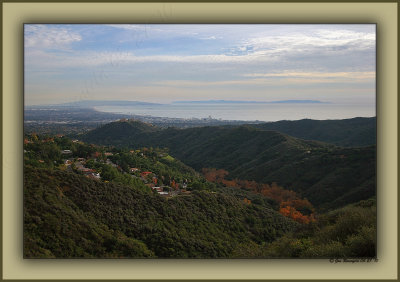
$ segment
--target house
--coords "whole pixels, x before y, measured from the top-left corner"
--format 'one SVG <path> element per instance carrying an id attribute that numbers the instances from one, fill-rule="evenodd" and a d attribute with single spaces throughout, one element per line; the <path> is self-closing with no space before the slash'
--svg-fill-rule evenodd
<path id="1" fill-rule="evenodd" d="M 95 172 L 90 172 L 92 173 L 88 173 L 86 176 L 92 179 L 96 179 L 99 180 L 100 178 L 100 174 Z"/>
<path id="2" fill-rule="evenodd" d="M 158 193 L 163 192 L 163 189 L 160 187 L 152 187 L 152 190 L 154 190 L 158 192 Z"/>
<path id="3" fill-rule="evenodd" d="M 94 154 L 93 152 L 91 156 L 94 158 L 97 158 L 101 156 L 101 153 L 99 152 L 94 152 Z"/>
<path id="4" fill-rule="evenodd" d="M 142 177 L 146 177 L 150 174 L 152 174 L 152 172 L 148 171 L 144 171 L 146 172 L 142 172 L 141 175 Z"/>
<path id="5" fill-rule="evenodd" d="M 107 156 L 113 156 L 113 153 L 109 152 L 105 152 L 104 155 Z"/>

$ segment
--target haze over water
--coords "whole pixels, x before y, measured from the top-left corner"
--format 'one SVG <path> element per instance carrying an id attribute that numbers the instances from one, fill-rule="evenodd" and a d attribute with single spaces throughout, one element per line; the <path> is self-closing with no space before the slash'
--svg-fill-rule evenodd
<path id="1" fill-rule="evenodd" d="M 357 117 L 371 117 L 377 114 L 374 106 L 363 104 L 264 104 L 260 103 L 240 104 L 222 104 L 218 103 L 212 104 L 171 104 L 126 106 L 96 106 L 95 109 L 99 111 L 126 114 L 173 118 L 183 118 L 187 119 L 194 118 L 211 118 L 224 120 L 265 121 L 292 120 L 297 120 L 306 118 L 319 120 L 332 119 L 343 119 Z"/>

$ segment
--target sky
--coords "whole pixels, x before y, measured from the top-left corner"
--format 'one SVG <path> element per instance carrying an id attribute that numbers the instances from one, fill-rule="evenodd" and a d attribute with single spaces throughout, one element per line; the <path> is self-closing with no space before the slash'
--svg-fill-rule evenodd
<path id="1" fill-rule="evenodd" d="M 186 100 L 244 100 L 248 101 L 317 100 L 330 103 L 375 105 L 376 33 L 375 24 L 301 25 L 251 24 L 247 25 L 163 24 L 159 25 L 147 24 L 62 24 L 24 24 L 24 81 L 25 105 L 53 104 L 86 100 L 122 100 L 164 103 Z"/>

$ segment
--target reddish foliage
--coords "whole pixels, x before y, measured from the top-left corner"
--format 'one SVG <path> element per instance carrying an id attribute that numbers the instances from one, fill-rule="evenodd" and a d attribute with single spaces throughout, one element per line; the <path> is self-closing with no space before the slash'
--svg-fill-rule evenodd
<path id="1" fill-rule="evenodd" d="M 222 182 L 224 179 L 227 174 L 228 176 L 228 172 L 227 171 L 222 169 L 208 168 L 203 168 L 202 170 L 203 174 L 208 181 L 213 182 Z"/>
<path id="2" fill-rule="evenodd" d="M 246 198 L 243 199 L 244 203 L 249 204 L 251 204 L 251 200 L 250 200 Z"/>
<path id="3" fill-rule="evenodd" d="M 281 206 L 279 212 L 283 215 L 301 223 L 307 224 L 315 221 L 314 214 L 313 215 L 314 210 L 312 204 L 306 199 L 301 199 L 294 191 L 285 189 L 279 186 L 275 183 L 270 184 L 259 183 L 252 181 L 235 179 L 226 181 L 225 176 L 229 175 L 228 171 L 222 169 L 208 168 L 203 168 L 202 171 L 206 179 L 211 182 L 221 183 L 228 187 L 245 188 L 259 194 L 274 200 Z M 298 210 L 303 210 L 307 209 L 311 212 L 310 215 L 304 215 Z M 245 197 L 244 202 L 249 204 L 252 202 Z"/>

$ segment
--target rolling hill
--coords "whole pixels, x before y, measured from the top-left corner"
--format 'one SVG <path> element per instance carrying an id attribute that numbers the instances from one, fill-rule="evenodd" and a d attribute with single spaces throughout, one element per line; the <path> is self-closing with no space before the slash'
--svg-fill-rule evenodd
<path id="1" fill-rule="evenodd" d="M 307 140 L 316 140 L 346 147 L 352 147 L 367 146 L 376 144 L 376 117 L 366 118 L 357 117 L 357 118 L 338 120 L 316 120 L 306 119 L 295 121 L 281 121 L 257 124 L 253 126 L 265 130 L 275 130 L 289 135 L 295 137 Z"/>
<path id="2" fill-rule="evenodd" d="M 275 182 L 287 189 L 293 190 L 309 200 L 316 207 L 322 209 L 331 209 L 371 197 L 375 195 L 376 174 L 375 170 L 376 158 L 376 147 L 372 146 L 353 148 L 344 148 L 316 141 L 308 141 L 292 137 L 280 132 L 257 128 L 253 126 L 225 126 L 182 129 L 172 128 L 162 129 L 135 121 L 126 121 L 106 124 L 82 136 L 84 141 L 105 145 L 110 145 L 132 147 L 168 147 L 172 155 L 197 170 L 210 167 L 227 170 L 231 179 L 235 178 L 267 183 Z"/>
<path id="3" fill-rule="evenodd" d="M 122 258 L 224 258 L 240 256 L 245 251 L 259 250 L 265 243 L 271 242 L 292 230 L 299 224 L 275 211 L 265 202 L 250 204 L 228 194 L 206 191 L 194 191 L 189 195 L 166 198 L 142 188 L 98 181 L 70 172 L 45 168 L 37 168 L 27 165 L 24 169 L 24 258 Z"/>

